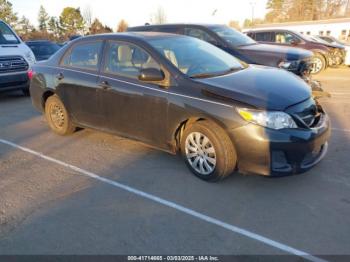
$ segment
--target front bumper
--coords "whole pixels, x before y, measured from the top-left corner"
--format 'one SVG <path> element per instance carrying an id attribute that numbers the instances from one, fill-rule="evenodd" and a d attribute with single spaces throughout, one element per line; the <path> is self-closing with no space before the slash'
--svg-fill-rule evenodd
<path id="1" fill-rule="evenodd" d="M 25 70 L 24 72 L 16 72 L 0 74 L 0 91 L 7 91 L 12 90 L 25 89 L 29 88 L 29 81 L 28 74 Z"/>
<path id="2" fill-rule="evenodd" d="M 241 173 L 254 173 L 269 176 L 281 176 L 295 174 L 305 172 L 320 162 L 326 154 L 328 146 L 327 142 L 330 136 L 330 124 L 326 113 L 322 122 L 317 128 L 305 129 L 300 128 L 296 129 L 274 130 L 252 124 L 248 124 L 230 131 L 230 136 L 236 148 L 238 160 L 238 168 Z"/>

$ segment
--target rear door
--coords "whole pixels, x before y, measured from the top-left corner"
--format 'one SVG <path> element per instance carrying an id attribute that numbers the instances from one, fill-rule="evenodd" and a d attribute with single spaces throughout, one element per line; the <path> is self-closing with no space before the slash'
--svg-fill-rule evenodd
<path id="1" fill-rule="evenodd" d="M 74 120 L 83 125 L 95 127 L 103 127 L 105 123 L 98 97 L 98 74 L 102 53 L 103 41 L 97 40 L 99 41 L 81 41 L 77 43 L 66 53 L 61 62 L 60 67 L 55 77 L 57 92 Z"/>

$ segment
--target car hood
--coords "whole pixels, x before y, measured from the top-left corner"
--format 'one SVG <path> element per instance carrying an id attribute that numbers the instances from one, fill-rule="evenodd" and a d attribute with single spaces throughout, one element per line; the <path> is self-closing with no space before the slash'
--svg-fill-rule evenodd
<path id="1" fill-rule="evenodd" d="M 31 50 L 28 46 L 22 43 L 18 43 L 20 44 L 8 45 L 0 45 L 0 56 L 21 56 L 27 61 L 30 66 L 32 63 L 33 62 L 28 59 L 28 54 L 32 54 L 31 55 L 34 59 L 34 55 Z"/>
<path id="2" fill-rule="evenodd" d="M 262 44 L 257 43 L 252 45 L 239 46 L 238 49 L 244 52 L 252 52 L 269 55 L 270 54 L 278 54 L 286 58 L 284 60 L 292 61 L 293 60 L 298 60 L 310 57 L 314 54 L 310 51 L 299 48 L 291 47 L 285 47 L 276 45 Z"/>
<path id="3" fill-rule="evenodd" d="M 323 43 L 322 41 L 322 43 L 314 41 L 312 41 L 312 43 L 317 44 L 321 44 L 328 47 L 333 48 L 345 49 L 344 48 L 344 46 L 339 44 L 333 43 Z"/>
<path id="4" fill-rule="evenodd" d="M 226 75 L 217 77 L 201 79 L 194 79 L 194 81 L 199 82 L 206 85 L 204 94 L 213 95 L 216 97 L 221 97 L 226 100 L 230 99 L 262 109 L 275 110 L 284 110 L 288 107 L 303 101 L 311 97 L 311 89 L 303 80 L 293 74 L 281 69 L 277 69 L 268 67 L 251 65 L 245 69 Z"/>

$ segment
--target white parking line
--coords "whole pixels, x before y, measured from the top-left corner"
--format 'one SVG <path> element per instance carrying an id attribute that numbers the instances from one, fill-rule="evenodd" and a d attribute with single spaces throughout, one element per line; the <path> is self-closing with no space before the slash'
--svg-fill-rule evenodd
<path id="1" fill-rule="evenodd" d="M 75 171 L 83 175 L 124 190 L 139 196 L 145 198 L 187 214 L 196 218 L 218 226 L 235 233 L 242 235 L 286 252 L 314 262 L 327 262 L 327 261 L 302 251 L 281 243 L 260 235 L 234 225 L 226 223 L 220 220 L 175 203 L 129 186 L 103 177 L 75 166 L 53 158 L 45 155 L 41 153 L 19 145 L 6 140 L 0 139 L 0 143 L 4 144 L 31 154 L 51 162 L 65 167 Z"/>
<path id="2" fill-rule="evenodd" d="M 346 129 L 336 128 L 331 128 L 331 130 L 343 132 L 350 132 L 350 129 Z"/>

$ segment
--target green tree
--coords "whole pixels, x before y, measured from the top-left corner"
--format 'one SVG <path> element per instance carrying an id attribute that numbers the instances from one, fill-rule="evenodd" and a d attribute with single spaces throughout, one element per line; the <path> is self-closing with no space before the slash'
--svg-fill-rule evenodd
<path id="1" fill-rule="evenodd" d="M 30 24 L 29 19 L 28 19 L 24 16 L 23 15 L 19 21 L 18 20 L 17 27 L 17 32 L 21 37 L 23 40 L 27 40 L 29 37 L 30 33 L 34 30 L 34 26 Z"/>
<path id="2" fill-rule="evenodd" d="M 39 11 L 38 18 L 39 30 L 43 31 L 47 30 L 48 23 L 50 18 L 44 7 L 41 4 Z"/>
<path id="3" fill-rule="evenodd" d="M 79 8 L 67 7 L 65 8 L 64 8 L 60 16 L 59 20 L 60 26 L 65 34 L 68 36 L 70 35 L 79 34 L 83 32 L 84 26 L 84 20 L 82 16 Z"/>
<path id="4" fill-rule="evenodd" d="M 55 17 L 50 17 L 49 21 L 48 22 L 48 29 L 51 34 L 57 39 L 60 38 L 62 31 L 60 27 L 60 25 L 58 19 Z"/>
<path id="5" fill-rule="evenodd" d="M 9 25 L 14 26 L 18 20 L 17 14 L 14 11 L 13 13 L 12 5 L 9 1 L 5 0 L 0 0 L 0 19 L 4 21 L 9 24 Z"/>

